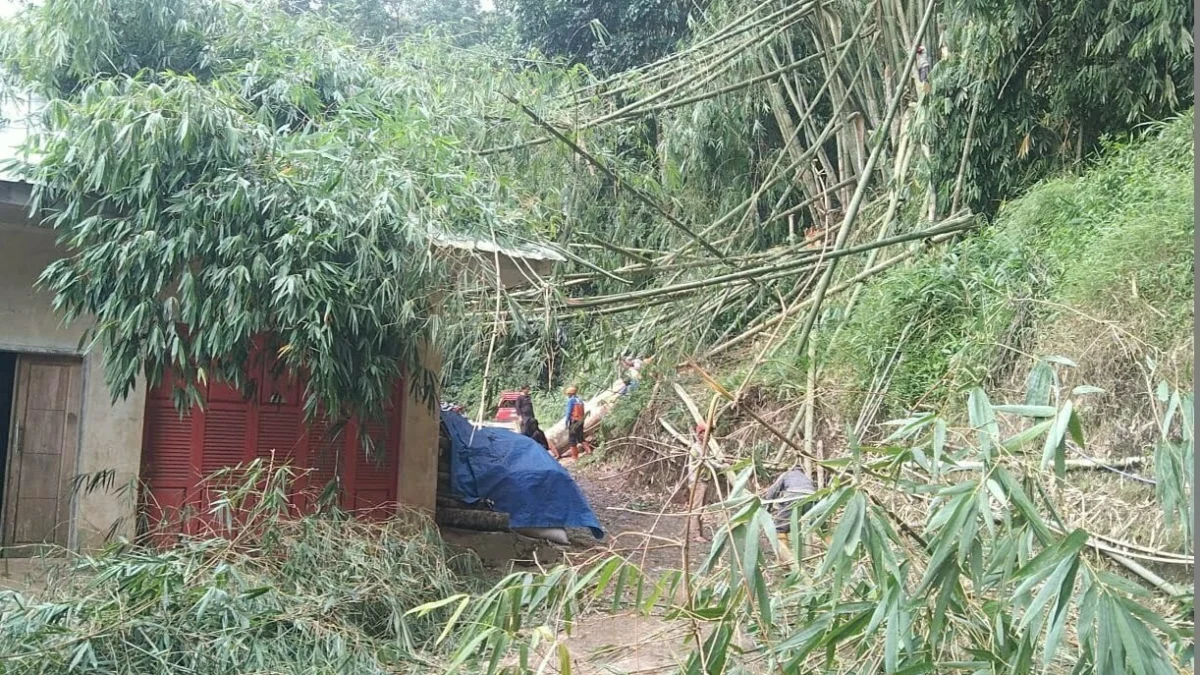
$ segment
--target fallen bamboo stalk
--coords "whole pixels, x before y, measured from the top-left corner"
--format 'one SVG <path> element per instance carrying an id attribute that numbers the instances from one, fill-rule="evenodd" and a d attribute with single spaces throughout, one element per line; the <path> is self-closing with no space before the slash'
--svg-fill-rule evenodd
<path id="1" fill-rule="evenodd" d="M 659 213 L 669 222 L 724 262 L 731 264 L 722 253 L 693 231 L 687 225 L 671 214 L 655 200 L 635 186 L 624 180 L 616 173 L 543 119 L 529 108 L 512 96 L 505 94 L 505 98 L 515 105 L 537 124 L 545 129 L 561 142 L 568 146 L 572 151 L 599 170 L 620 186 L 624 186 L 627 191 L 644 204 Z"/>
<path id="2" fill-rule="evenodd" d="M 1145 461 L 1144 457 L 1132 456 L 1102 461 L 1090 459 L 1065 459 L 1065 465 L 1068 470 L 1089 469 L 1093 470 L 1130 468 L 1141 466 Z M 962 470 L 981 470 L 985 467 L 983 462 L 965 461 L 952 464 L 944 462 L 941 468 L 942 473 Z"/>
<path id="3" fill-rule="evenodd" d="M 817 52 L 801 58 L 774 72 L 751 77 L 716 89 L 680 99 L 668 100 L 655 105 L 649 105 L 664 95 L 682 87 L 687 87 L 688 91 L 693 91 L 728 70 L 729 66 L 714 73 L 708 71 L 735 58 L 750 47 L 764 43 L 793 25 L 805 16 L 815 4 L 805 6 L 800 10 L 772 26 L 769 31 L 740 42 L 734 49 L 718 54 L 716 61 L 704 66 L 705 73 L 697 73 L 690 69 L 683 78 L 618 110 L 588 121 L 579 126 L 580 130 L 594 128 L 609 122 L 671 109 L 703 101 L 747 88 L 773 77 L 795 71 L 812 60 L 821 57 L 825 52 Z M 500 154 L 543 145 L 555 140 L 553 136 L 544 136 L 512 144 L 487 148 L 477 152 L 481 156 Z M 648 83 L 665 79 L 675 73 L 669 72 L 651 79 L 642 79 L 636 83 L 643 87 Z M 604 92 L 609 97 L 628 90 L 632 84 Z M 705 75 L 704 81 L 696 82 L 697 75 Z M 848 46 L 849 40 L 834 47 Z"/>
<path id="4" fill-rule="evenodd" d="M 823 251 L 807 252 L 790 261 L 771 265 L 766 265 L 699 280 L 689 281 L 675 285 L 583 299 L 567 299 L 566 306 L 571 309 L 601 306 L 621 302 L 695 290 L 711 286 L 742 280 L 749 282 L 770 274 L 780 274 L 784 272 L 798 273 L 823 261 L 830 261 L 883 247 L 956 233 L 971 226 L 968 218 L 958 218 L 929 229 L 904 234 L 827 253 Z"/>
<path id="5" fill-rule="evenodd" d="M 860 210 L 877 163 L 885 146 L 892 122 L 895 117 L 909 82 L 909 75 L 915 62 L 917 45 L 913 44 L 911 48 L 894 95 L 889 103 L 888 110 L 879 129 L 875 145 L 861 173 L 861 177 L 845 214 L 834 245 L 835 252 L 843 248 Z M 831 259 L 814 292 L 812 306 L 805 318 L 799 339 L 799 346 L 803 348 L 808 340 L 837 267 L 837 259 Z M 917 37 L 924 35 L 932 16 L 935 3 L 931 0 L 927 4 L 925 12 L 917 32 Z"/>
<path id="6" fill-rule="evenodd" d="M 705 354 L 705 358 L 710 358 L 753 337 L 759 333 L 812 304 L 813 298 L 808 298 L 785 311 L 774 316 L 748 329 L 741 334 L 709 349 Z M 890 258 L 886 259 L 875 266 L 867 269 L 828 290 L 828 294 L 838 293 L 917 254 L 919 249 L 909 249 Z M 956 232 L 930 237 L 929 242 L 935 244 L 949 240 Z"/>
<path id="7" fill-rule="evenodd" d="M 1179 587 L 1167 581 L 1138 563 L 1117 553 L 1103 549 L 1098 549 L 1105 555 L 1124 567 L 1169 596 L 1175 597 L 1184 595 L 1185 591 Z"/>
<path id="8" fill-rule="evenodd" d="M 572 98 L 590 98 L 593 91 L 620 80 L 646 73 L 653 73 L 657 70 L 666 70 L 653 76 L 658 80 L 687 70 L 687 64 L 665 68 L 673 63 L 745 33 L 769 22 L 782 23 L 792 23 L 800 17 L 800 13 L 808 10 L 803 6 L 791 17 L 779 18 L 793 9 L 790 4 L 765 16 L 757 18 L 746 25 L 742 25 L 762 9 L 772 4 L 774 0 L 766 0 L 757 6 L 737 17 L 697 43 L 663 57 L 658 60 L 580 87 L 568 94 Z M 636 77 L 633 82 L 597 93 L 597 95 L 611 96 L 627 91 L 637 85 L 645 82 L 641 79 Z"/>

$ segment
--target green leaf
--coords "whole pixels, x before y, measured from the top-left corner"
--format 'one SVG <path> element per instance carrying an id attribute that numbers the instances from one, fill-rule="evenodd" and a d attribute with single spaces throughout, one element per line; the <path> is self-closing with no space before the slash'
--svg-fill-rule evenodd
<path id="1" fill-rule="evenodd" d="M 934 423 L 932 446 L 933 464 L 933 468 L 932 473 L 935 481 L 940 475 L 947 434 L 947 427 L 944 419 L 938 418 Z"/>
<path id="2" fill-rule="evenodd" d="M 826 575 L 843 557 L 850 558 L 860 539 L 865 500 L 856 490 L 850 497 L 842 516 L 835 530 L 828 550 L 819 572 L 820 575 Z"/>
<path id="3" fill-rule="evenodd" d="M 412 608 L 405 612 L 405 616 L 415 614 L 418 616 L 423 616 L 434 610 L 453 603 L 465 600 L 469 600 L 469 596 L 462 594 L 456 594 L 451 596 L 434 601 L 422 604 Z"/>
<path id="4" fill-rule="evenodd" d="M 1025 429 L 1002 441 L 1001 445 L 1007 450 L 1011 452 L 1016 452 L 1023 448 L 1025 444 L 1029 443 L 1048 431 L 1054 424 L 1054 420 L 1044 420 Z"/>
<path id="5" fill-rule="evenodd" d="M 1061 540 L 1046 548 L 1014 573 L 1011 579 L 1014 582 L 1026 582 L 1031 579 L 1035 582 L 1042 577 L 1040 573 L 1044 572 L 1059 564 L 1065 558 L 1076 555 L 1086 544 L 1089 538 L 1087 532 L 1077 528 Z M 1017 594 L 1022 593 L 1019 588 Z"/>
<path id="6" fill-rule="evenodd" d="M 557 642 L 557 652 L 559 660 L 559 672 L 563 675 L 570 675 L 572 671 L 571 666 L 571 660 L 569 651 L 565 642 Z"/>
<path id="7" fill-rule="evenodd" d="M 998 437 L 999 428 L 995 416 L 995 411 L 985 392 L 979 388 L 973 388 L 970 392 L 968 401 L 969 419 L 971 425 L 978 433 L 980 449 L 986 454 L 990 453 Z"/>
<path id="8" fill-rule="evenodd" d="M 1040 360 L 1034 366 L 1027 377 L 1025 402 L 1027 405 L 1040 406 L 1049 405 L 1051 401 L 1051 391 L 1055 378 L 1054 370 L 1046 361 Z"/>
<path id="9" fill-rule="evenodd" d="M 1033 418 L 1043 418 L 1054 417 L 1057 412 L 1055 407 L 1048 405 L 1009 405 L 1008 404 L 994 406 L 995 411 Z"/>
<path id="10" fill-rule="evenodd" d="M 1068 431 L 1071 437 L 1081 450 L 1086 449 L 1086 445 L 1082 429 L 1082 423 L 1077 410 L 1073 410 L 1068 422 Z"/>
<path id="11" fill-rule="evenodd" d="M 1041 467 L 1046 470 L 1052 460 L 1065 454 L 1065 440 L 1067 432 L 1073 413 L 1073 404 L 1069 399 L 1059 411 L 1046 437 L 1043 452 Z"/>
<path id="12" fill-rule="evenodd" d="M 1051 533 L 1034 505 L 1020 486 L 1007 470 L 1002 466 L 996 466 L 993 470 L 993 476 L 1002 486 L 1010 501 L 1027 522 L 1032 526 L 1039 540 L 1045 545 L 1049 545 L 1053 540 Z"/>

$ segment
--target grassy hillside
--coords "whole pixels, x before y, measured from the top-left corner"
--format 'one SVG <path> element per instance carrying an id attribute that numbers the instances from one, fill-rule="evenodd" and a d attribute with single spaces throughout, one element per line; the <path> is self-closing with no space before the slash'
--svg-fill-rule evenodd
<path id="1" fill-rule="evenodd" d="M 882 420 L 916 408 L 939 408 L 969 386 L 984 385 L 991 390 L 1020 389 L 1019 382 L 1037 357 L 1063 356 L 1077 363 L 1070 378 L 1107 389 L 1102 405 L 1138 408 L 1138 397 L 1164 379 L 1175 386 L 1190 383 L 1192 370 L 1193 288 L 1193 114 L 1147 129 L 1144 139 L 1126 146 L 1108 145 L 1100 163 L 1080 175 L 1046 181 L 1005 206 L 986 230 L 880 277 L 865 289 L 860 304 L 831 345 L 827 327 L 822 345 L 829 355 L 821 380 L 835 395 L 827 398 L 845 415 L 856 415 L 871 391 L 884 391 L 879 416 Z M 803 358 L 793 354 L 784 358 L 794 382 L 803 382 Z"/>

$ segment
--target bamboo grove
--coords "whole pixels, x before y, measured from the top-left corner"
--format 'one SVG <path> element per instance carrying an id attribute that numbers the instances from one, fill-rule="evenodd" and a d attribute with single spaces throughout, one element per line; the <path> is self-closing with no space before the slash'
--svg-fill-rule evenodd
<path id="1" fill-rule="evenodd" d="M 239 380 L 252 336 L 269 333 L 286 368 L 306 373 L 309 414 L 379 416 L 396 375 L 407 371 L 430 397 L 437 383 L 419 355 L 430 342 L 445 351 L 448 379 L 505 368 L 555 386 L 557 369 L 598 370 L 624 350 L 690 365 L 725 409 L 756 415 L 703 369 L 735 363 L 753 370 L 784 344 L 808 360 L 809 384 L 822 364 L 815 336 L 837 333 L 860 308 L 864 282 L 988 226 L 997 202 L 1065 158 L 1079 160 L 1100 135 L 1188 110 L 1192 99 L 1180 55 L 1191 58 L 1191 10 L 1116 6 L 1111 22 L 1141 22 L 1137 38 L 1101 25 L 1073 46 L 1059 21 L 1033 21 L 1042 4 L 1013 3 L 1029 59 L 997 45 L 1007 16 L 970 3 L 932 0 L 734 0 L 705 3 L 685 41 L 659 60 L 614 73 L 431 33 L 368 39 L 316 12 L 285 12 L 273 4 L 211 0 L 47 0 L 2 26 L 3 84 L 46 102 L 22 172 L 35 186 L 35 202 L 73 252 L 41 277 L 67 319 L 94 315 L 108 383 L 121 396 L 141 377 Z M 636 608 L 684 626 L 691 673 L 812 672 L 1171 673 L 1190 666 L 1190 594 L 1148 568 L 1184 564 L 1182 553 L 1097 534 L 1059 509 L 1068 444 L 1085 445 L 1077 407 L 1093 389 L 1060 387 L 1061 361 L 1038 361 L 1020 403 L 992 403 L 983 389 L 972 388 L 964 415 L 914 414 L 874 448 L 850 438 L 847 458 L 810 457 L 832 476 L 795 530 L 832 536 L 813 575 L 769 575 L 760 535 L 774 535 L 761 501 L 748 490 L 750 461 L 705 462 L 728 488 L 713 511 L 725 518 L 705 567 L 654 580 L 620 559 L 508 578 L 487 593 L 398 600 L 372 619 L 392 650 L 410 623 L 439 611 L 450 649 L 421 654 L 420 668 L 533 671 L 553 659 L 570 666 L 563 645 L 545 640 L 593 602 Z M 1192 395 L 1165 390 L 1157 410 L 1163 515 L 1191 554 Z M 434 245 L 442 236 L 554 248 L 568 263 L 514 291 L 446 263 Z M 1082 115 L 1092 93 L 1067 88 L 1046 69 L 1056 54 L 1092 77 L 1122 50 L 1132 52 L 1140 83 L 1123 100 L 1123 114 Z M 54 640 L 59 614 L 5 613 L 0 646 L 55 655 L 39 673 L 91 663 L 75 642 Z M 793 441 L 802 416 L 787 426 L 756 421 L 800 459 L 812 452 Z M 370 672 L 394 672 L 375 652 L 353 662 Z M 266 590 L 251 610 L 292 606 Z M 1091 92 L 1125 85 L 1097 76 L 1085 82 Z M 190 623 L 163 632 L 187 645 Z M 171 622 L 192 610 L 171 604 Z M 149 614 L 167 605 L 138 603 Z"/>

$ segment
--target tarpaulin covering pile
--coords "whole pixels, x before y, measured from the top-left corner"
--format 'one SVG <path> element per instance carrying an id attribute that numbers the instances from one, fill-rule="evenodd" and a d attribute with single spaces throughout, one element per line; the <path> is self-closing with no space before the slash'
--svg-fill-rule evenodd
<path id="1" fill-rule="evenodd" d="M 536 441 L 510 430 L 488 427 L 477 428 L 467 419 L 457 413 L 444 411 L 440 415 L 451 442 L 451 489 L 457 497 L 469 504 L 489 500 L 496 510 L 508 513 L 510 528 L 588 528 L 597 539 L 603 538 L 603 531 L 581 490 L 563 466 L 549 455 Z"/>

